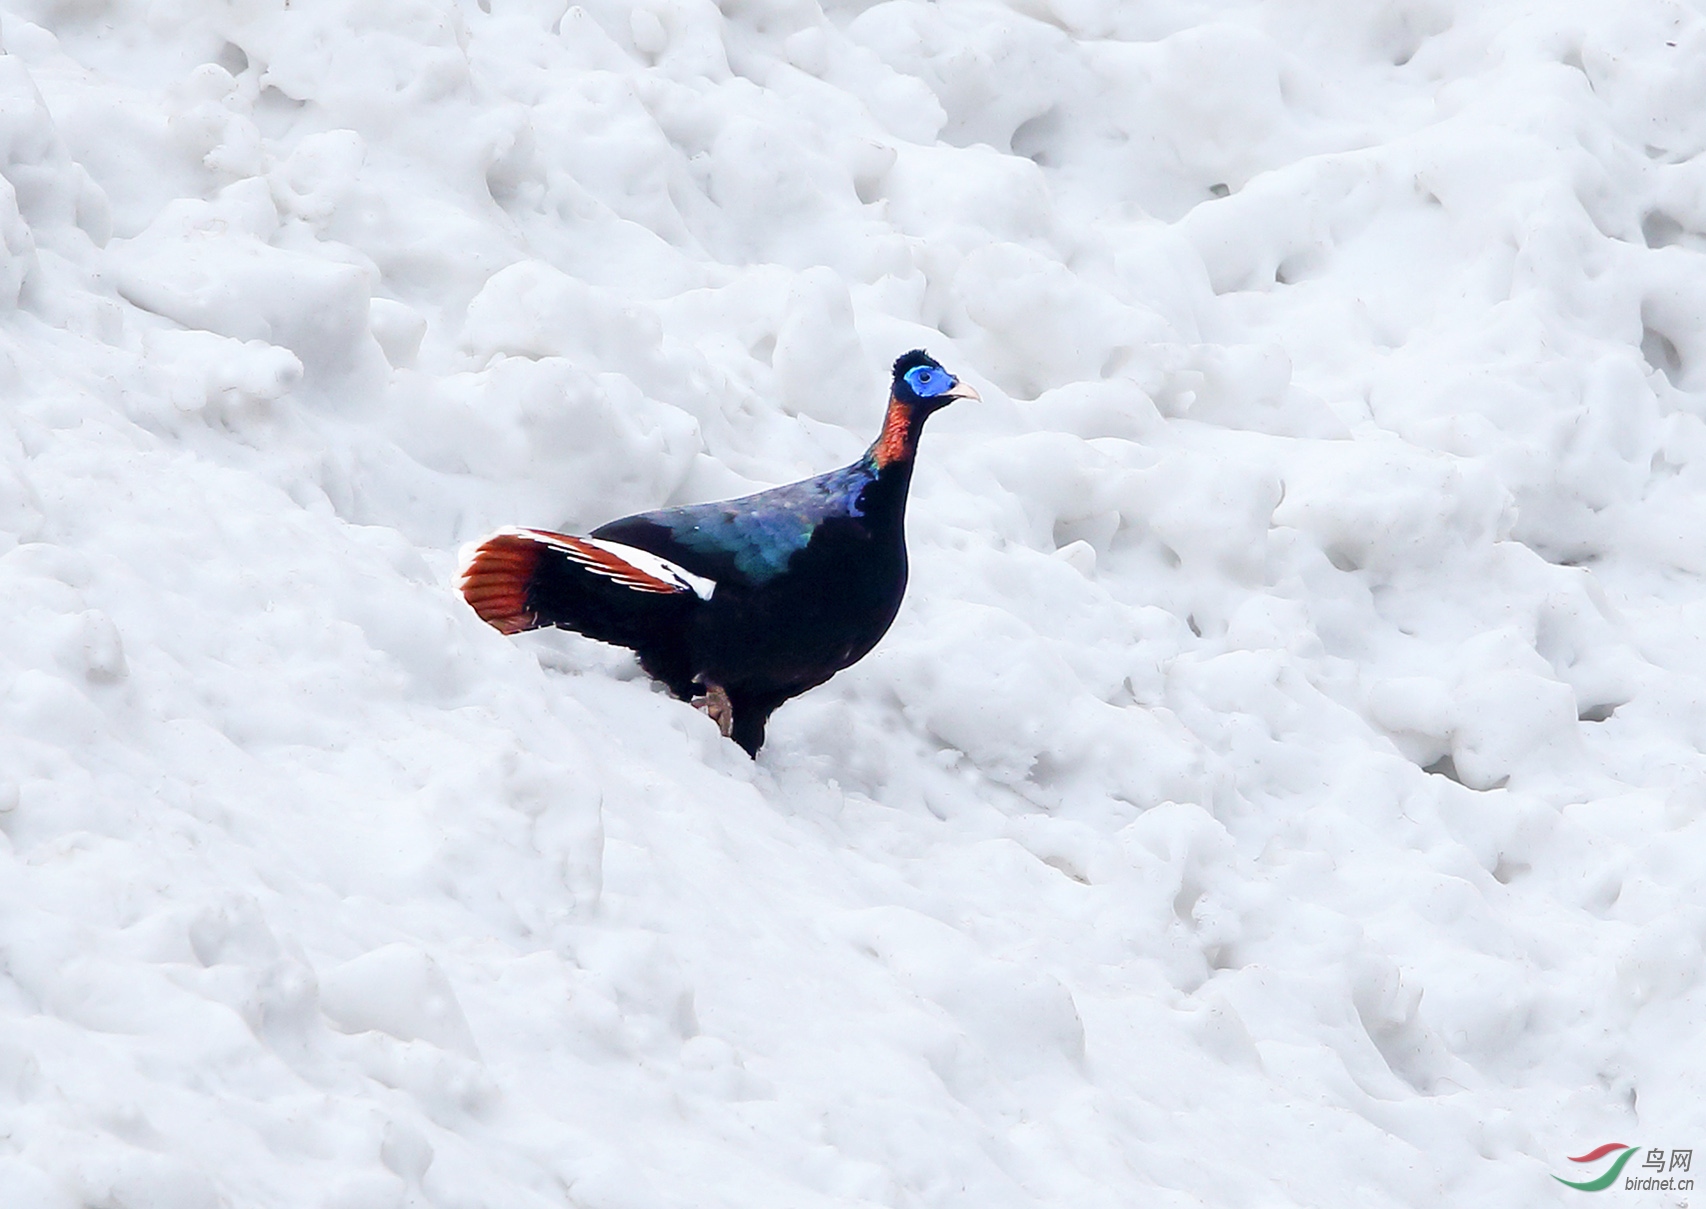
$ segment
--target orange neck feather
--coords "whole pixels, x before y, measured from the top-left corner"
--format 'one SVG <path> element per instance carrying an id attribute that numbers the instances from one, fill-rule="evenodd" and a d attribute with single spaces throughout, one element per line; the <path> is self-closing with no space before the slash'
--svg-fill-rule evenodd
<path id="1" fill-rule="evenodd" d="M 898 460 L 909 459 L 916 451 L 918 432 L 911 409 L 891 396 L 882 431 L 871 449 L 876 466 L 881 469 Z"/>

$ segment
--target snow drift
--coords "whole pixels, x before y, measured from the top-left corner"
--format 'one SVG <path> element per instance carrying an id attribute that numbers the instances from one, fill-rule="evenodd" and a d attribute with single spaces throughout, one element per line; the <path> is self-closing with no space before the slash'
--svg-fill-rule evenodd
<path id="1" fill-rule="evenodd" d="M 786 1206 L 1553 1204 L 1567 1157 L 1608 1139 L 1683 1148 L 1705 1139 L 1706 745 L 1706 17 L 1673 0 L 1200 6 L 1181 0 L 727 0 L 1 1 L 0 88 L 0 1202 L 71 1209 Z M 926 434 L 911 507 L 912 595 L 876 654 L 776 715 L 756 766 L 616 652 L 560 634 L 508 640 L 482 626 L 449 587 L 458 544 L 504 523 L 581 530 L 630 511 L 753 490 L 850 461 L 876 431 L 886 363 L 921 345 L 983 392 Z"/>

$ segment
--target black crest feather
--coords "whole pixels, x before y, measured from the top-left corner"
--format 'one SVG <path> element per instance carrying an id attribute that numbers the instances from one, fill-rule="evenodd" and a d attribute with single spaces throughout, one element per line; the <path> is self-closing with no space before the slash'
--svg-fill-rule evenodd
<path id="1" fill-rule="evenodd" d="M 896 360 L 893 367 L 893 374 L 897 379 L 911 370 L 923 366 L 941 368 L 940 364 L 922 349 L 916 349 L 905 353 Z"/>

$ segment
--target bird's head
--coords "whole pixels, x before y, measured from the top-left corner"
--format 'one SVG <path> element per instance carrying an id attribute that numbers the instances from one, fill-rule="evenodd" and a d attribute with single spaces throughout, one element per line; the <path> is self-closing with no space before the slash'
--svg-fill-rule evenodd
<path id="1" fill-rule="evenodd" d="M 962 383 L 922 350 L 912 350 L 898 358 L 893 368 L 892 400 L 909 408 L 919 419 L 958 399 L 978 400 L 979 396 L 973 388 Z"/>
<path id="2" fill-rule="evenodd" d="M 883 468 L 899 462 L 909 463 L 915 449 L 922 423 L 930 414 L 957 399 L 977 400 L 979 396 L 973 388 L 963 384 L 922 350 L 914 350 L 899 357 L 894 365 L 890 402 L 883 429 L 871 452 L 877 466 Z"/>

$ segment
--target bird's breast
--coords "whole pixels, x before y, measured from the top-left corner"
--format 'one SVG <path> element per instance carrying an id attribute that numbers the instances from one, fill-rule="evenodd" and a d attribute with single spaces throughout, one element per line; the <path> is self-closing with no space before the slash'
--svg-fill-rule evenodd
<path id="1" fill-rule="evenodd" d="M 817 683 L 862 657 L 885 633 L 897 613 L 907 581 L 904 544 L 857 521 L 839 520 L 823 524 L 810 542 L 791 559 L 785 573 L 757 586 L 721 587 L 695 618 L 695 644 L 699 662 L 718 683 L 760 685 L 770 689 Z"/>

